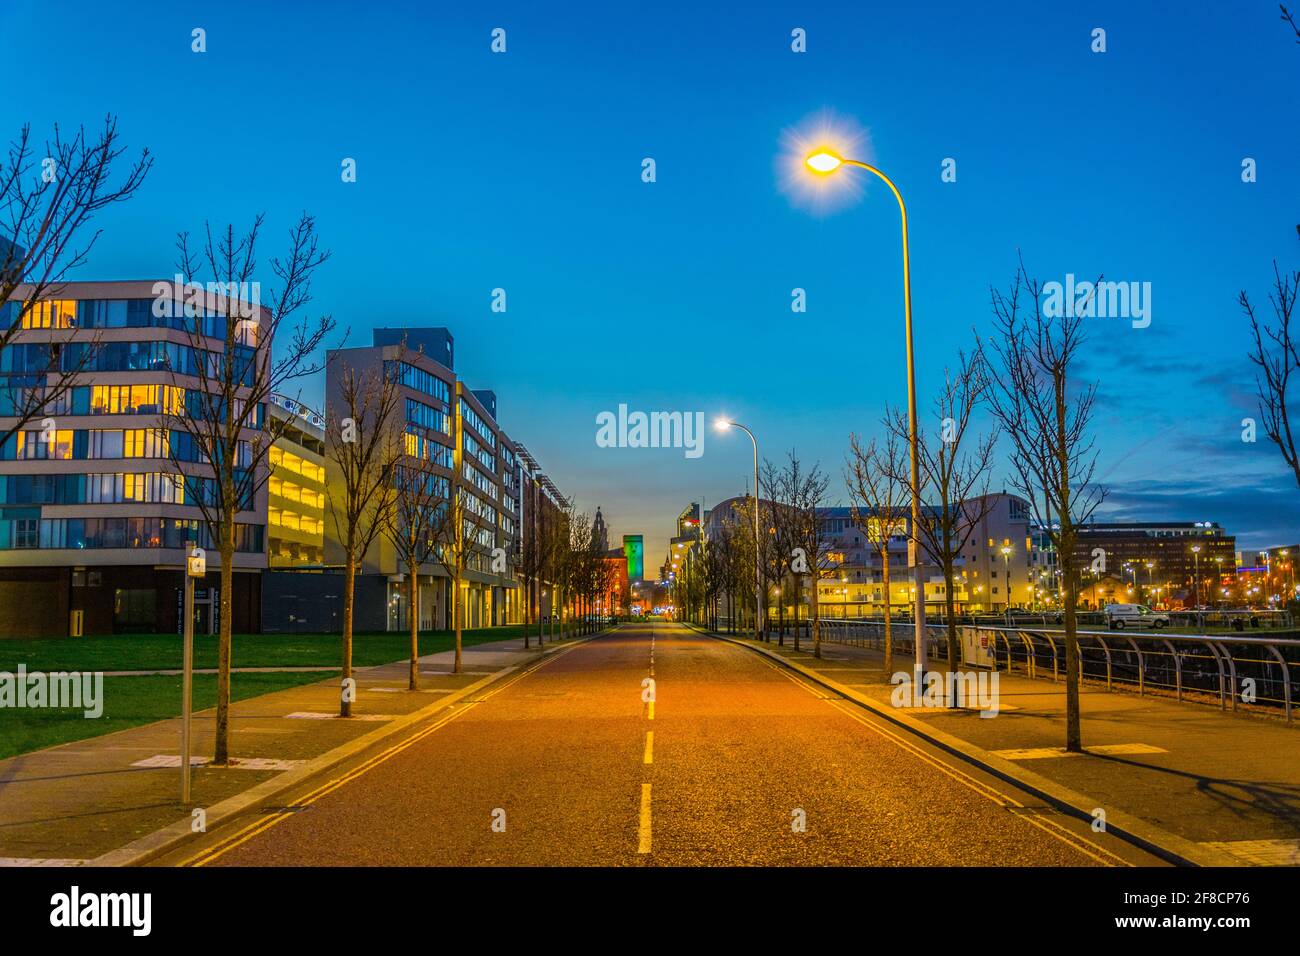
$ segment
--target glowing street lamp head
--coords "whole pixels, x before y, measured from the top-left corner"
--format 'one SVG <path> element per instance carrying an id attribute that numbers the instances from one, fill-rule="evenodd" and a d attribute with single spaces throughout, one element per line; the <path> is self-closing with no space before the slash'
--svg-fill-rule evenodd
<path id="1" fill-rule="evenodd" d="M 823 175 L 831 173 L 841 166 L 843 162 L 840 156 L 827 149 L 820 149 L 806 156 L 805 164 L 815 172 Z"/>
<path id="2" fill-rule="evenodd" d="M 714 421 L 714 428 L 719 431 L 724 431 L 730 428 L 733 423 L 729 420 L 724 418 L 720 418 Z"/>

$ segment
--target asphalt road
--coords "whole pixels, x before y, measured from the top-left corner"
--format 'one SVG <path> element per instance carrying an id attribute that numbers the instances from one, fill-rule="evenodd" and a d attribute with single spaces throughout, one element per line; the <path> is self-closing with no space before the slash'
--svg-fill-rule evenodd
<path id="1" fill-rule="evenodd" d="M 211 865 L 997 865 L 1020 866 L 1155 864 L 1154 858 L 1077 822 L 746 650 L 673 624 L 633 625 L 557 653 L 542 666 L 498 683 L 436 718 L 405 740 L 338 768 L 283 800 L 289 812 L 258 811 L 160 862 Z"/>

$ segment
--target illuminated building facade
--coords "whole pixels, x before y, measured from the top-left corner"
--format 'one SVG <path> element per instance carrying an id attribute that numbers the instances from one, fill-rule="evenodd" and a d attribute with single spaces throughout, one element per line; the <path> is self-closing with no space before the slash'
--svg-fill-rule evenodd
<path id="1" fill-rule="evenodd" d="M 205 353 L 194 350 L 186 324 L 222 314 L 218 299 L 194 308 L 183 303 L 169 281 L 61 283 L 58 298 L 42 301 L 23 314 L 21 286 L 12 301 L 0 304 L 0 322 L 22 328 L 0 356 L 0 435 L 17 425 L 16 404 L 26 388 L 52 389 L 54 374 L 75 375 L 71 388 L 0 446 L 0 635 L 39 637 L 177 629 L 185 542 L 192 539 L 207 550 L 208 577 L 196 589 L 196 614 L 200 633 L 216 630 L 220 560 L 193 496 L 208 493 L 211 472 L 177 421 L 202 398 L 195 364 L 224 346 L 213 321 L 212 346 Z M 266 567 L 266 497 L 264 488 L 237 518 L 232 627 L 239 632 L 259 629 L 259 572 Z M 172 457 L 182 462 L 187 478 L 177 475 Z M 251 357 L 256 346 L 239 344 Z"/>

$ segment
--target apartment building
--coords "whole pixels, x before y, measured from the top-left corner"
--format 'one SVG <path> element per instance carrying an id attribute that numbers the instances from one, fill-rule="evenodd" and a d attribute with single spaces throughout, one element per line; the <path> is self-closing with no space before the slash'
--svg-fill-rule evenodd
<path id="1" fill-rule="evenodd" d="M 198 407 L 200 382 L 196 370 L 223 344 L 225 308 L 219 296 L 193 297 L 164 281 L 62 283 L 58 296 L 23 312 L 24 287 L 0 307 L 0 323 L 21 328 L 0 356 L 0 436 L 17 426 L 16 401 L 29 388 L 62 394 L 0 447 L 0 637 L 177 630 L 186 540 L 208 549 L 208 576 L 195 591 L 199 631 L 216 630 L 220 561 L 194 497 L 209 493 L 210 470 L 177 420 Z M 258 629 L 258 573 L 267 566 L 265 532 L 267 503 L 264 490 L 238 515 L 232 624 L 238 632 Z M 256 342 L 259 307 L 251 307 L 239 349 L 250 357 L 268 342 Z M 199 322 L 213 349 L 196 348 L 187 329 Z"/>

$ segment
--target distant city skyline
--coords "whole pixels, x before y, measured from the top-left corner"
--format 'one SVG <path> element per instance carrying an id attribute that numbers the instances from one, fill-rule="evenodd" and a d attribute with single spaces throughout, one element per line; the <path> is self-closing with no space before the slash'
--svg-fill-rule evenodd
<path id="1" fill-rule="evenodd" d="M 946 364 L 990 326 L 989 286 L 1006 287 L 1022 252 L 1032 275 L 1063 283 L 1068 275 L 1150 284 L 1150 326 L 1097 318 L 1079 379 L 1100 381 L 1096 433 L 1109 497 L 1099 520 L 1216 520 L 1249 551 L 1300 539 L 1300 491 L 1268 439 L 1241 442 L 1241 419 L 1258 416 L 1239 290 L 1263 303 L 1274 263 L 1293 267 L 1300 129 L 1276 119 L 1292 112 L 1297 53 L 1272 1 L 1165 13 L 1106 3 L 1084 12 L 1018 4 L 997 11 L 952 4 L 868 11 L 746 6 L 744 16 L 682 4 L 555 17 L 520 3 L 482 13 L 404 5 L 360 16 L 340 10 L 280 11 L 244 1 L 198 11 L 145 2 L 131 21 L 98 4 L 15 1 L 0 11 L 0 35 L 39 36 L 54 15 L 76 18 L 53 70 L 40 43 L 6 49 L 15 75 L 36 77 L 3 125 L 10 140 L 29 122 L 37 140 L 115 112 L 129 153 L 148 145 L 157 163 L 137 197 L 96 217 L 103 237 L 70 281 L 172 277 L 175 233 L 267 213 L 268 254 L 301 210 L 312 212 L 333 259 L 320 271 L 313 304 L 367 343 L 372 327 L 447 326 L 457 341 L 457 370 L 474 387 L 496 390 L 502 427 L 521 436 L 582 511 L 602 506 L 612 540 L 643 533 L 648 567 L 658 567 L 682 506 L 713 503 L 747 490 L 750 449 L 743 437 L 707 431 L 699 459 L 673 449 L 598 447 L 597 417 L 620 406 L 731 416 L 755 429 L 763 457 L 778 463 L 791 448 L 832 474 L 832 503 L 843 503 L 839 475 L 850 431 L 875 434 L 884 404 L 904 400 L 897 210 L 879 183 L 862 183 L 858 198 L 820 215 L 788 190 L 783 149 L 829 115 L 861 132 L 860 148 L 899 182 L 911 209 L 919 393 L 924 420 Z M 507 53 L 490 52 L 492 29 L 507 30 Z M 806 30 L 807 53 L 791 52 L 793 28 Z M 1089 49 L 1096 27 L 1108 31 L 1105 54 Z M 206 53 L 191 52 L 194 28 L 206 30 Z M 805 290 L 807 312 L 791 312 L 792 290 Z M 1244 160 L 1255 162 L 1257 182 L 1242 182 Z M 654 159 L 655 182 L 642 182 L 643 160 Z M 322 392 L 319 380 L 303 387 L 308 405 Z M 955 160 L 956 182 L 940 178 L 946 159 Z M 355 183 L 339 175 L 347 159 L 356 161 Z M 496 289 L 505 290 L 506 312 L 492 311 Z M 992 489 L 1007 487 L 1004 454 Z"/>

